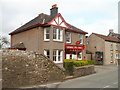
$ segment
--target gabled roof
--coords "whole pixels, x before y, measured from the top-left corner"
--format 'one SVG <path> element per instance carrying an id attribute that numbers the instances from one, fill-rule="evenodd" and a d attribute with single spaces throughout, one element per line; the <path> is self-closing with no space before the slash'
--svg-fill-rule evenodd
<path id="1" fill-rule="evenodd" d="M 32 28 L 38 27 L 41 26 L 50 25 L 48 23 L 56 17 L 54 16 L 53 16 L 41 13 L 42 14 L 40 14 L 36 17 L 27 23 L 17 29 L 9 34 L 10 35 L 16 34 L 24 31 L 29 30 Z M 66 29 L 74 32 L 76 32 L 86 34 L 88 33 L 83 31 L 84 30 L 79 29 L 72 25 L 68 24 L 70 28 L 68 28 Z"/>
<path id="2" fill-rule="evenodd" d="M 120 41 L 120 34 L 112 32 L 111 32 L 107 35 L 109 36 L 118 38 Z"/>
<path id="3" fill-rule="evenodd" d="M 114 42 L 120 43 L 120 40 L 114 37 L 107 36 L 99 34 L 93 33 L 91 34 L 93 34 L 105 40 L 105 41 Z"/>

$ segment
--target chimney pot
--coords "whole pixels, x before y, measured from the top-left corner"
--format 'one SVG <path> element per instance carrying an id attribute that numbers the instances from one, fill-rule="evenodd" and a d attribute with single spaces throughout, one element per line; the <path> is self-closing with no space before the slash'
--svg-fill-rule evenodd
<path id="1" fill-rule="evenodd" d="M 52 5 L 52 9 L 53 8 L 57 7 L 57 4 L 53 4 L 55 5 Z"/>
<path id="2" fill-rule="evenodd" d="M 57 4 L 52 5 L 52 8 L 50 10 L 50 15 L 52 16 L 56 16 L 58 13 L 58 9 Z"/>

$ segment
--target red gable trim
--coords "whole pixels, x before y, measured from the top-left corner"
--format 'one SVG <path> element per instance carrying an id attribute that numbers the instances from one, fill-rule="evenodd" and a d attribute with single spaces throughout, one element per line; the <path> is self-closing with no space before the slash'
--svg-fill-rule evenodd
<path id="1" fill-rule="evenodd" d="M 58 25 L 54 25 L 50 23 L 54 21 L 57 23 L 55 19 L 58 17 L 62 17 L 60 18 L 62 18 L 62 22 L 64 22 L 67 27 L 67 28 L 71 28 L 69 26 L 64 19 L 60 13 L 58 13 L 56 17 L 55 17 L 49 22 L 47 24 L 55 26 L 56 26 Z M 59 26 L 63 23 L 61 23 L 57 26 L 61 27 L 63 26 Z M 59 18 L 58 18 L 58 22 L 59 22 Z M 65 26 L 64 28 L 66 28 Z"/>
<path id="2" fill-rule="evenodd" d="M 88 34 L 87 32 L 78 31 L 71 29 L 66 29 L 66 30 L 79 33 Z"/>

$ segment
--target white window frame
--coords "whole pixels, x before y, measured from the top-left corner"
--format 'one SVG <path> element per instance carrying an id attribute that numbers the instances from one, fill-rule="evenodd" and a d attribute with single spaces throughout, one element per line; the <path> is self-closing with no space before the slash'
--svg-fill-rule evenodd
<path id="1" fill-rule="evenodd" d="M 53 38 L 53 41 L 63 41 L 63 30 L 59 28 L 55 28 L 57 27 L 53 28 L 53 37 L 54 35 L 54 29 L 56 29 L 56 39 Z M 59 29 L 60 31 L 60 40 L 59 37 Z"/>
<path id="2" fill-rule="evenodd" d="M 79 34 L 80 44 L 83 44 L 83 34 Z M 81 41 L 82 41 L 82 42 L 81 43 Z"/>
<path id="3" fill-rule="evenodd" d="M 50 50 L 44 50 L 44 55 L 49 58 L 50 58 Z M 49 55 L 47 55 L 47 51 L 49 51 Z"/>
<path id="4" fill-rule="evenodd" d="M 46 32 L 48 28 L 44 28 L 44 41 L 49 41 L 50 39 L 50 27 L 49 29 L 49 33 L 46 33 Z M 46 39 L 46 34 L 49 34 L 49 39 Z"/>
<path id="5" fill-rule="evenodd" d="M 53 54 L 54 52 L 55 51 L 56 54 L 52 56 L 54 57 L 55 55 L 56 62 L 53 57 L 53 62 L 58 63 L 62 63 L 63 61 L 63 51 L 61 50 L 57 50 L 53 50 Z M 59 51 L 60 51 L 60 55 L 59 56 Z M 60 61 L 59 59 L 60 56 Z"/>
<path id="6" fill-rule="evenodd" d="M 66 43 L 71 43 L 71 32 L 66 32 L 66 34 L 69 33 L 69 37 L 67 37 L 67 35 L 66 35 Z M 69 41 L 67 41 L 67 38 L 69 38 Z"/>

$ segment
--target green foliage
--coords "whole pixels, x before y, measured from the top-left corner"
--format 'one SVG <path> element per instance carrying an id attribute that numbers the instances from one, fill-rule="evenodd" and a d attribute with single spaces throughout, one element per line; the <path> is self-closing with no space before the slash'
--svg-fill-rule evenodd
<path id="1" fill-rule="evenodd" d="M 7 38 L 8 37 L 0 36 L 0 49 L 6 47 L 4 46 L 9 45 L 9 42 Z"/>
<path id="2" fill-rule="evenodd" d="M 73 75 L 73 62 L 65 62 L 64 65 L 65 70 L 66 68 L 66 73 L 70 75 Z"/>
<path id="3" fill-rule="evenodd" d="M 65 59 L 64 61 L 64 65 L 65 64 L 69 62 L 73 62 L 73 66 L 78 67 L 87 65 L 91 65 L 95 63 L 94 62 L 93 60 L 81 60 L 69 59 Z M 64 67 L 67 68 L 67 67 L 68 66 Z"/>

